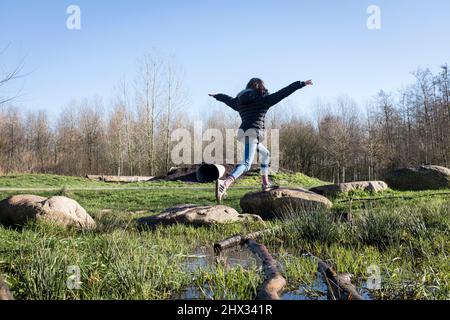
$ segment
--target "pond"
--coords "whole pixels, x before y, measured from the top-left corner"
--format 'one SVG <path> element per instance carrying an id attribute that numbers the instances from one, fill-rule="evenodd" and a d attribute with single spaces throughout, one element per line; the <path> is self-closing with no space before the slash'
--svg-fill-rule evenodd
<path id="1" fill-rule="evenodd" d="M 249 269 L 257 266 L 261 266 L 261 261 L 245 247 L 238 247 L 226 250 L 221 253 L 220 257 L 215 256 L 214 251 L 212 247 L 198 247 L 192 255 L 186 257 L 186 266 L 189 271 L 193 273 L 199 270 L 214 270 L 218 261 L 230 268 L 240 266 L 245 269 Z M 301 285 L 295 289 L 289 289 L 284 291 L 281 296 L 281 300 L 328 300 L 328 289 L 319 272 L 317 274 L 312 285 Z M 208 286 L 200 287 L 193 285 L 185 288 L 180 292 L 173 296 L 172 299 L 181 300 L 188 300 L 207 299 L 213 296 L 213 289 Z M 366 287 L 365 282 L 360 281 L 355 283 L 358 290 L 365 300 L 371 300 L 370 292 Z"/>

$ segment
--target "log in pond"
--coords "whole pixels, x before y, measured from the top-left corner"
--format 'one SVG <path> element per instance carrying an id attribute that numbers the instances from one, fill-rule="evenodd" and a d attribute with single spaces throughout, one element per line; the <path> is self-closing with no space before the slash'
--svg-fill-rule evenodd
<path id="1" fill-rule="evenodd" d="M 218 254 L 222 251 L 230 248 L 243 245 L 247 240 L 256 238 L 260 236 L 265 232 L 268 232 L 265 230 L 261 231 L 255 232 L 245 235 L 235 235 L 226 239 L 221 241 L 214 244 L 214 251 L 217 255 Z"/>
<path id="2" fill-rule="evenodd" d="M 243 235 L 235 235 L 226 239 L 221 241 L 214 244 L 214 251 L 217 255 L 218 254 L 222 251 L 233 247 L 245 245 L 243 244 L 250 239 L 255 239 L 262 236 L 263 235 L 270 232 L 274 232 L 278 230 L 278 228 L 274 228 L 272 229 L 268 229 L 254 232 L 249 234 Z"/>
<path id="3" fill-rule="evenodd" d="M 349 278 L 335 272 L 329 265 L 319 258 L 315 257 L 318 262 L 318 269 L 319 273 L 321 273 L 328 288 L 329 293 L 329 297 L 334 300 L 364 300 L 362 296 L 359 294 Z"/>
<path id="4" fill-rule="evenodd" d="M 258 290 L 256 299 L 261 300 L 279 300 L 280 298 L 279 294 L 281 293 L 286 284 L 286 281 L 279 271 L 276 262 L 267 249 L 264 245 L 257 243 L 254 239 L 249 239 L 244 242 L 251 251 L 261 259 L 262 261 L 264 276 L 264 281 Z"/>

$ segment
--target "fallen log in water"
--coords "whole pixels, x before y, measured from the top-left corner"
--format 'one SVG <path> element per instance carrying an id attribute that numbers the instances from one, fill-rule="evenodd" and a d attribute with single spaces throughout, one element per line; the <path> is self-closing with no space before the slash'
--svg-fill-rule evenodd
<path id="1" fill-rule="evenodd" d="M 144 176 L 117 176 L 97 175 L 87 175 L 87 178 L 94 181 L 101 181 L 109 183 L 126 183 L 141 182 L 145 182 L 150 181 L 154 179 L 154 177 Z"/>
<path id="2" fill-rule="evenodd" d="M 7 284 L 1 279 L 0 280 L 0 300 L 14 300 L 14 299 L 11 293 Z"/>
<path id="3" fill-rule="evenodd" d="M 263 230 L 255 232 L 245 235 L 237 235 L 233 236 L 221 241 L 214 244 L 214 251 L 217 255 L 218 254 L 223 250 L 238 246 L 244 245 L 247 240 L 251 239 L 255 239 L 263 235 L 264 234 L 275 230 L 273 229 L 266 229 L 268 230 Z"/>
<path id="4" fill-rule="evenodd" d="M 264 276 L 264 282 L 260 287 L 258 291 L 256 299 L 263 300 L 276 300 L 281 299 L 279 295 L 287 283 L 285 279 L 278 270 L 276 262 L 270 254 L 267 249 L 264 245 L 258 243 L 252 239 L 244 241 L 248 248 L 262 260 Z"/>
<path id="5" fill-rule="evenodd" d="M 358 293 L 354 285 L 352 284 L 350 279 L 344 275 L 338 274 L 326 263 L 322 260 L 316 257 L 318 264 L 318 270 L 322 275 L 327 286 L 329 291 L 329 297 L 334 300 L 364 300 L 362 296 Z"/>
<path id="6" fill-rule="evenodd" d="M 256 298 L 262 300 L 276 300 L 280 299 L 279 295 L 286 284 L 286 280 L 285 279 L 278 270 L 276 262 L 270 254 L 265 246 L 257 243 L 254 239 L 259 237 L 267 233 L 276 231 L 278 228 L 268 229 L 255 232 L 245 235 L 236 235 L 214 244 L 214 251 L 218 256 L 223 250 L 238 246 L 247 245 L 248 249 L 262 260 L 264 275 L 264 281 L 258 291 Z"/>

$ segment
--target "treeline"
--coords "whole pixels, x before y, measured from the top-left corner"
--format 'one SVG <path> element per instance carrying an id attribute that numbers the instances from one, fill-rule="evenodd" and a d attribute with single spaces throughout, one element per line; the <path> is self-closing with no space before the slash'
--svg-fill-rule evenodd
<path id="1" fill-rule="evenodd" d="M 121 175 L 156 175 L 166 171 L 170 166 L 169 150 L 171 129 L 181 125 L 179 119 L 185 117 L 180 109 L 184 106 L 183 71 L 174 59 L 164 57 L 156 51 L 143 56 L 138 62 L 137 71 L 132 81 L 128 82 L 123 80 L 116 89 L 116 96 L 112 98 L 111 105 L 107 109 L 99 98 L 88 99 L 73 101 L 60 112 L 55 123 L 51 125 L 47 111 L 29 112 L 22 112 L 19 108 L 12 105 L 0 105 L 0 171 L 4 173 L 24 172 L 39 173 L 52 173 L 70 175 L 102 174 Z"/>
<path id="2" fill-rule="evenodd" d="M 56 123 L 50 125 L 48 114 L 43 111 L 25 113 L 11 105 L 4 105 L 0 110 L 0 172 L 5 173 L 26 172 L 53 173 L 69 175 L 102 174 L 125 175 L 164 175 L 172 165 L 170 153 L 175 142 L 171 141 L 171 133 L 178 128 L 193 130 L 193 119 L 184 111 L 186 95 L 181 68 L 172 61 L 155 54 L 148 54 L 140 62 L 136 76 L 132 83 L 122 82 L 110 107 L 105 108 L 99 98 L 73 102 L 60 113 Z M 280 128 L 280 167 L 286 170 L 297 171 L 326 180 L 337 182 L 356 180 L 379 179 L 386 170 L 409 165 L 434 164 L 449 167 L 450 153 L 450 86 L 448 66 L 442 66 L 439 72 L 434 74 L 429 70 L 417 70 L 414 74 L 416 80 L 413 84 L 394 93 L 381 92 L 362 109 L 351 98 L 343 96 L 335 100 L 315 106 L 315 120 L 309 120 L 297 116 L 284 106 L 277 106 L 268 114 L 267 127 Z M 237 128 L 239 124 L 238 114 L 221 106 L 204 116 L 204 128 Z"/>
<path id="3" fill-rule="evenodd" d="M 380 179 L 387 170 L 407 166 L 414 166 L 424 164 L 433 164 L 449 167 L 450 153 L 450 110 L 449 71 L 446 65 L 441 67 L 440 73 L 434 74 L 428 69 L 414 71 L 415 80 L 413 84 L 394 93 L 380 92 L 366 107 L 363 113 L 358 112 L 359 108 L 351 99 L 344 97 L 338 98 L 334 103 L 320 106 L 317 123 L 310 122 L 294 118 L 283 124 L 281 143 L 282 149 L 282 167 L 297 171 L 300 170 L 321 178 L 336 182 L 372 179 Z"/>

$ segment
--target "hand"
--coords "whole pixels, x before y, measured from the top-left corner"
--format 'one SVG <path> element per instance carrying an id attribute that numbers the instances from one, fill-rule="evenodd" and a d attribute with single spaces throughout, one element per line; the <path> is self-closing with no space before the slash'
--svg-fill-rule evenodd
<path id="1" fill-rule="evenodd" d="M 308 85 L 313 85 L 313 84 L 312 80 L 309 80 L 305 81 L 305 83 L 308 87 Z"/>

